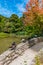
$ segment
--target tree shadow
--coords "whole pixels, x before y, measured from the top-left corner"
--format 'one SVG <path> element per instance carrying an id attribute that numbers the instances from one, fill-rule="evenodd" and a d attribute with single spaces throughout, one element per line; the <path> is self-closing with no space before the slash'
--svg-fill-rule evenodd
<path id="1" fill-rule="evenodd" d="M 36 52 L 41 51 L 39 50 L 43 48 L 43 42 L 39 42 L 41 43 L 38 43 L 30 48 L 32 49 L 32 50 Z"/>

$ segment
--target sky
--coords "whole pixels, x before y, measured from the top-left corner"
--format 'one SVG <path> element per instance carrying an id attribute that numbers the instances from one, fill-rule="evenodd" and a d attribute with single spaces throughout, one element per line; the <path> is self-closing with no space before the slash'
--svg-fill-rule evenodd
<path id="1" fill-rule="evenodd" d="M 26 12 L 26 9 L 25 8 L 28 1 L 29 0 L 0 0 L 0 14 L 4 16 L 9 17 L 13 14 L 17 14 L 20 18 L 25 10 Z"/>

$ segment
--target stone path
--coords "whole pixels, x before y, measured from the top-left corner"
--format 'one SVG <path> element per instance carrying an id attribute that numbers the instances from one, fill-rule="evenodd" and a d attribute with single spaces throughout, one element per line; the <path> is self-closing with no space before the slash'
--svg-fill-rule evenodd
<path id="1" fill-rule="evenodd" d="M 32 65 L 33 62 L 34 64 L 33 60 L 38 51 L 43 47 L 43 42 L 41 42 L 37 44 L 30 48 L 27 47 L 29 47 L 28 44 L 29 43 L 22 43 L 18 45 L 14 53 L 14 49 L 13 51 L 8 50 L 2 54 L 0 56 L 0 63 L 3 65 L 25 65 L 23 64 L 27 63 L 27 65 Z"/>
<path id="2" fill-rule="evenodd" d="M 33 65 L 34 63 L 34 58 L 38 53 L 40 50 L 41 49 L 43 48 L 43 42 L 41 42 L 28 49 L 20 56 L 11 63 L 8 65 Z"/>
<path id="3" fill-rule="evenodd" d="M 31 65 L 35 62 L 33 60 L 35 56 L 37 53 L 31 50 L 32 49 L 27 49 L 23 54 L 13 61 L 11 61 L 13 62 L 8 65 Z"/>
<path id="4" fill-rule="evenodd" d="M 28 43 L 22 43 L 18 45 L 15 51 L 13 50 L 14 51 L 10 51 L 10 49 L 5 52 L 4 53 L 0 55 L 0 63 L 3 65 L 9 65 L 9 63 L 10 63 L 16 58 L 22 54 L 27 48 L 28 50 Z"/>

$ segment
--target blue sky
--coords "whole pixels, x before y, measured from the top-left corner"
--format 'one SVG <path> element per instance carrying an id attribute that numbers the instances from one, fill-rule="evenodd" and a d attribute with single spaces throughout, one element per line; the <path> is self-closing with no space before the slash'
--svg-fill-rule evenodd
<path id="1" fill-rule="evenodd" d="M 13 14 L 17 14 L 19 17 L 22 16 L 22 15 L 25 10 L 26 2 L 27 4 L 28 0 L 0 0 L 0 14 L 6 16 L 6 17 L 10 17 L 12 13 Z"/>

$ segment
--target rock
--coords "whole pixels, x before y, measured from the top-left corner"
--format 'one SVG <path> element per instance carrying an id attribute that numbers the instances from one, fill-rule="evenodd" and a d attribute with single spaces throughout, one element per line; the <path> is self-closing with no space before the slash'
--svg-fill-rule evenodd
<path id="1" fill-rule="evenodd" d="M 25 43 L 26 41 L 27 40 L 23 39 L 20 41 Z"/>

